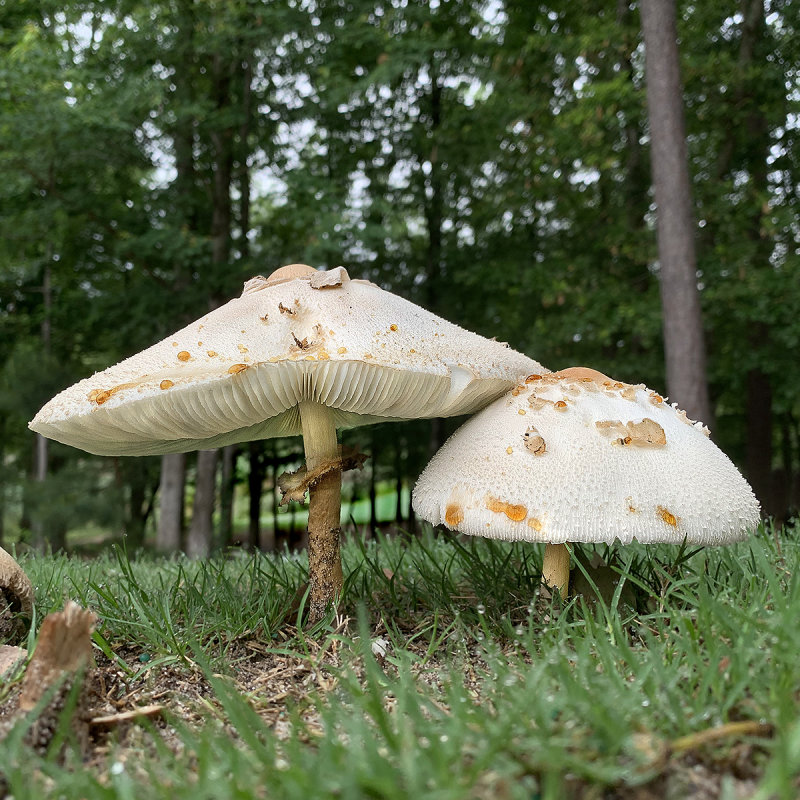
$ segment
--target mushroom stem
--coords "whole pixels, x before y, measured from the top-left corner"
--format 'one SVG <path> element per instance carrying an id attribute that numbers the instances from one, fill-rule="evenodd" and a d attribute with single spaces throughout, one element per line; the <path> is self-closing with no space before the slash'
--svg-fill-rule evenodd
<path id="1" fill-rule="evenodd" d="M 336 602 L 342 590 L 343 578 L 340 549 L 341 469 L 335 469 L 323 475 L 317 483 L 309 488 L 308 543 L 310 598 L 309 603 L 309 620 L 314 623 L 323 617 L 329 605 Z M 307 469 L 310 471 L 327 462 L 339 458 L 336 430 L 331 409 L 314 401 L 303 401 L 298 404 L 301 420 Z"/>
<path id="2" fill-rule="evenodd" d="M 570 553 L 565 544 L 558 544 L 546 543 L 542 571 L 542 583 L 549 588 L 558 590 L 562 599 L 566 599 L 568 595 L 569 581 Z"/>

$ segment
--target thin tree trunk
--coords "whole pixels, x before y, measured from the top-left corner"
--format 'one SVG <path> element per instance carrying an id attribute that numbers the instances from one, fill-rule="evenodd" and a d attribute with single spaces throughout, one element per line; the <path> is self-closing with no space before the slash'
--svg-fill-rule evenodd
<path id="1" fill-rule="evenodd" d="M 238 445 L 228 445 L 222 449 L 222 461 L 220 495 L 220 520 L 219 527 L 221 544 L 224 548 L 234 543 L 234 510 L 236 479 L 235 468 L 238 449 Z M 241 543 L 244 547 L 249 547 L 250 543 L 243 539 Z"/>
<path id="2" fill-rule="evenodd" d="M 4 475 L 5 465 L 6 416 L 0 416 L 0 548 L 4 544 L 5 536 L 6 491 L 7 482 Z"/>
<path id="3" fill-rule="evenodd" d="M 277 476 L 278 478 L 278 469 L 277 446 L 273 441 L 272 454 L 272 472 L 271 470 L 272 482 L 271 498 L 272 506 L 272 525 L 273 549 L 277 549 L 279 538 L 279 514 L 278 510 L 279 506 Z M 265 545 L 262 549 L 266 549 L 266 544 L 268 540 L 266 540 Z"/>
<path id="4" fill-rule="evenodd" d="M 675 0 L 641 0 L 641 15 L 646 57 L 647 102 L 651 145 L 651 165 L 657 214 L 657 233 L 667 384 L 670 397 L 685 409 L 690 417 L 713 425 L 707 382 L 705 349 L 701 307 L 696 275 L 695 232 L 689 178 L 688 158 L 678 54 Z"/>
<path id="5" fill-rule="evenodd" d="M 51 351 L 51 330 L 52 294 L 50 262 L 52 258 L 52 245 L 47 246 L 47 260 L 43 269 L 42 282 L 43 314 L 40 331 L 43 353 L 46 360 L 49 356 Z M 49 461 L 49 440 L 37 432 L 35 436 L 34 465 L 33 479 L 36 484 L 43 484 L 47 481 Z M 51 541 L 52 531 L 47 530 L 44 514 L 35 512 L 32 516 L 32 543 L 35 548 L 40 550 L 45 548 L 49 543 L 54 550 L 59 549 L 56 542 Z M 44 493 L 37 489 L 35 493 L 40 499 Z M 39 507 L 43 506 L 39 501 Z"/>
<path id="6" fill-rule="evenodd" d="M 197 452 L 197 462 L 195 484 L 195 491 L 192 518 L 187 535 L 186 546 L 186 553 L 191 558 L 206 558 L 210 554 L 213 540 L 213 514 L 216 492 L 217 450 L 202 450 Z"/>
<path id="7" fill-rule="evenodd" d="M 366 538 L 374 536 L 378 528 L 377 501 L 377 460 L 378 452 L 377 439 L 374 429 L 371 432 L 371 448 L 370 471 L 369 493 L 370 509 L 370 520 Z"/>
<path id="8" fill-rule="evenodd" d="M 127 485 L 129 491 L 125 523 L 125 531 L 127 546 L 130 551 L 134 551 L 144 546 L 145 518 L 145 509 L 147 490 L 147 473 L 145 462 L 139 459 L 131 459 L 131 463 L 124 466 L 128 468 L 120 469 L 120 477 L 123 483 Z M 115 460 L 119 465 L 119 459 Z"/>
<path id="9" fill-rule="evenodd" d="M 186 459 L 186 453 L 175 453 L 162 456 L 159 490 L 160 504 L 156 538 L 156 548 L 158 552 L 169 554 L 179 551 L 181 547 L 183 529 Z"/>
<path id="10" fill-rule="evenodd" d="M 395 460 L 395 488 L 396 496 L 395 519 L 396 526 L 399 527 L 403 524 L 403 508 L 402 504 L 403 488 L 403 446 L 404 442 L 402 437 L 398 437 L 396 441 Z"/>
<path id="11" fill-rule="evenodd" d="M 260 518 L 263 492 L 264 472 L 263 443 L 259 441 L 251 441 L 248 445 L 249 470 L 248 479 L 248 528 L 247 539 L 250 546 L 262 548 Z"/>

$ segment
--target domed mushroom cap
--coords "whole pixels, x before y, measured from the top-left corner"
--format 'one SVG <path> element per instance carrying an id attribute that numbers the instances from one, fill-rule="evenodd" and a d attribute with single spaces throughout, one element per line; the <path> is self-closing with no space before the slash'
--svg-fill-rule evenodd
<path id="1" fill-rule="evenodd" d="M 367 281 L 351 280 L 343 267 L 322 273 L 300 264 L 279 269 L 268 279 L 255 277 L 246 284 L 242 295 L 153 346 L 65 390 L 43 407 L 30 424 L 33 431 L 99 455 L 137 455 L 184 451 L 301 432 L 297 403 L 311 399 L 334 409 L 337 428 L 387 420 L 455 415 L 474 412 L 507 390 L 525 374 L 542 369 L 535 361 L 503 345 L 462 329 Z"/>
<path id="2" fill-rule="evenodd" d="M 592 370 L 577 368 L 547 375 L 533 375 L 465 423 L 436 454 L 419 479 L 413 493 L 413 508 L 422 519 L 470 534 L 502 539 L 550 542 L 682 542 L 720 544 L 740 539 L 759 523 L 759 507 L 752 490 L 725 454 L 710 441 L 707 430 L 645 387 L 615 382 Z"/>

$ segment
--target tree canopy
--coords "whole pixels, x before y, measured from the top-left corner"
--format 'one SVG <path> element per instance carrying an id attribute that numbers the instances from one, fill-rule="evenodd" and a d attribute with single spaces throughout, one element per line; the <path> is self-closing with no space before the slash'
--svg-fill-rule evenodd
<path id="1" fill-rule="evenodd" d="M 554 370 L 584 363 L 622 380 L 666 390 L 640 13 L 637 3 L 432 0 L 226 0 L 69 0 L 0 4 L 0 454 L 0 520 L 24 536 L 36 519 L 66 518 L 62 524 L 134 525 L 151 511 L 158 481 L 158 461 L 100 460 L 54 444 L 49 453 L 46 480 L 35 482 L 37 448 L 25 425 L 45 400 L 66 385 L 148 345 L 240 291 L 243 280 L 290 262 L 347 267 L 473 331 L 508 342 Z M 786 515 L 800 499 L 800 295 L 798 30 L 796 1 L 725 2 L 713 4 L 678 3 L 678 27 L 700 290 L 716 440 L 747 473 L 768 513 Z M 377 472 L 413 481 L 431 450 L 428 426 L 417 422 L 396 430 L 353 433 L 373 445 Z M 250 453 L 250 470 L 266 470 L 264 448 Z M 271 449 L 274 464 L 287 452 Z"/>

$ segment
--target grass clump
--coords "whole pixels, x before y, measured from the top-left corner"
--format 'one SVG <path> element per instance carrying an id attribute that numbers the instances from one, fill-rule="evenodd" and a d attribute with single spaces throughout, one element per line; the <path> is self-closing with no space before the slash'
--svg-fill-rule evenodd
<path id="1" fill-rule="evenodd" d="M 37 588 L 39 618 L 71 597 L 98 613 L 97 659 L 109 704 L 115 708 L 162 702 L 164 715 L 143 725 L 93 733 L 90 752 L 32 756 L 15 727 L 0 750 L 0 766 L 14 798 L 49 796 L 81 797 L 480 798 L 795 798 L 800 792 L 800 739 L 797 655 L 800 650 L 800 531 L 795 525 L 725 549 L 621 548 L 611 568 L 617 579 L 600 600 L 576 596 L 565 606 L 539 595 L 540 552 L 529 545 L 431 535 L 347 543 L 343 553 L 348 578 L 341 610 L 310 631 L 298 626 L 307 567 L 302 559 L 236 553 L 205 563 L 110 554 L 89 562 L 57 556 L 24 562 Z M 584 566 L 589 586 L 598 573 Z"/>

